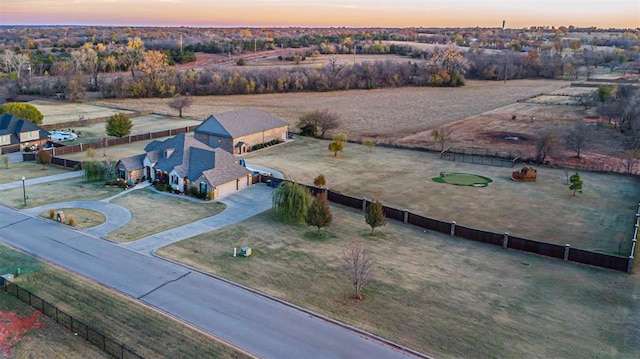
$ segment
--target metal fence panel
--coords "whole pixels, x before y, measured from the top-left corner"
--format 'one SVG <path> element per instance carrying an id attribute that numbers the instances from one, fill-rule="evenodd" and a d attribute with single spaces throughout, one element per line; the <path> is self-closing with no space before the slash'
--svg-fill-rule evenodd
<path id="1" fill-rule="evenodd" d="M 455 230 L 455 236 L 475 241 L 496 245 L 503 245 L 504 235 L 496 233 L 485 231 L 475 229 L 459 225 L 456 225 Z"/>
<path id="2" fill-rule="evenodd" d="M 550 257 L 559 258 L 563 258 L 564 252 L 564 246 L 550 243 L 536 241 L 513 236 L 509 236 L 508 243 L 508 248 L 537 254 Z"/>
<path id="3" fill-rule="evenodd" d="M 428 230 L 432 230 L 441 233 L 450 233 L 451 224 L 450 223 L 437 220 L 425 217 L 409 212 L 408 217 L 408 223 Z"/>
<path id="4" fill-rule="evenodd" d="M 383 213 L 384 211 L 386 217 L 389 218 L 397 220 L 401 222 L 404 222 L 404 218 L 405 212 L 404 210 L 399 210 L 395 208 L 384 206 L 383 207 Z"/>
<path id="5" fill-rule="evenodd" d="M 362 209 L 362 199 L 357 198 L 345 195 L 329 190 L 327 195 L 329 201 L 343 205 L 352 208 L 358 209 Z"/>
<path id="6" fill-rule="evenodd" d="M 595 266 L 605 268 L 626 272 L 627 270 L 629 258 L 602 253 L 594 252 L 570 247 L 568 260 L 571 261 Z"/>

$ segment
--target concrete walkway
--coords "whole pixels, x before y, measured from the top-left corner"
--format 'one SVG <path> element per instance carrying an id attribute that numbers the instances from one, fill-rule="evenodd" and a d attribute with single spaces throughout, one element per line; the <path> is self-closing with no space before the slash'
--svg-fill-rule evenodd
<path id="1" fill-rule="evenodd" d="M 257 184 L 224 197 L 218 200 L 228 206 L 222 213 L 150 236 L 131 242 L 120 244 L 124 247 L 148 255 L 152 255 L 155 250 L 173 243 L 205 233 L 242 221 L 267 210 L 271 207 L 271 196 L 273 189 L 263 184 Z"/>
<path id="2" fill-rule="evenodd" d="M 83 171 L 73 171 L 60 174 L 34 178 L 27 178 L 25 181 L 25 185 L 32 185 L 62 180 L 75 178 L 82 177 L 84 173 Z M 4 190 L 9 189 L 22 187 L 22 181 L 16 181 L 14 182 L 0 184 L 0 190 Z"/>

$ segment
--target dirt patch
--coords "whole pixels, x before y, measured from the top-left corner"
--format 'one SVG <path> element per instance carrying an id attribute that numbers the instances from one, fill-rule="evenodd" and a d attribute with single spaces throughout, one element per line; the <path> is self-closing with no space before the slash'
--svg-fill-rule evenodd
<path id="1" fill-rule="evenodd" d="M 0 351 L 4 357 L 11 357 L 13 353 L 13 347 L 22 337 L 28 331 L 41 328 L 46 323 L 39 321 L 40 313 L 36 311 L 31 316 L 23 317 L 18 317 L 16 312 L 0 312 Z"/>

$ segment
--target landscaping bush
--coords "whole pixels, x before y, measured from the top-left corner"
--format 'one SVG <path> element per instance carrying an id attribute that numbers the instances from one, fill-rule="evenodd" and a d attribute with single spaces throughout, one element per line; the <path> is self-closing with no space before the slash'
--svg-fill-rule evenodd
<path id="1" fill-rule="evenodd" d="M 54 220 L 56 216 L 56 210 L 52 208 L 48 210 L 48 215 L 50 219 Z"/>
<path id="2" fill-rule="evenodd" d="M 69 216 L 68 218 L 68 222 L 67 222 L 69 226 L 75 227 L 77 224 L 75 218 L 73 216 Z"/>
<path id="3" fill-rule="evenodd" d="M 189 195 L 196 198 L 201 197 L 201 195 L 199 189 L 196 187 L 190 187 L 189 190 Z"/>

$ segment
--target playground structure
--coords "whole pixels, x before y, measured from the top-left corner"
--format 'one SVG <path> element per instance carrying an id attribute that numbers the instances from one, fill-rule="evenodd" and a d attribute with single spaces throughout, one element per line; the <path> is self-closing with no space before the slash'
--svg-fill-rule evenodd
<path id="1" fill-rule="evenodd" d="M 522 182 L 536 181 L 537 175 L 537 171 L 535 168 L 524 165 L 523 168 L 517 171 L 512 172 L 511 180 L 515 181 L 524 181 Z"/>

